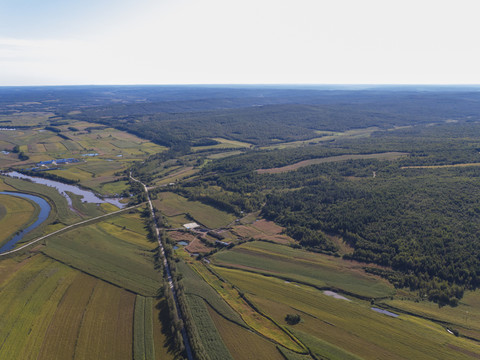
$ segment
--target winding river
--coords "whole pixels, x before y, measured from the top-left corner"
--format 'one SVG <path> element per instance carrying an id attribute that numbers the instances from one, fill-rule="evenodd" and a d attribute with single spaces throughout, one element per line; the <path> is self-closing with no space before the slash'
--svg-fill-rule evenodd
<path id="1" fill-rule="evenodd" d="M 11 172 L 4 174 L 11 177 L 29 180 L 35 183 L 44 185 L 55 188 L 62 195 L 66 198 L 68 203 L 71 208 L 72 206 L 72 201 L 66 192 L 69 192 L 82 197 L 82 201 L 89 203 L 109 203 L 114 205 L 121 209 L 126 206 L 120 202 L 119 199 L 105 198 L 103 199 L 97 196 L 91 191 L 82 189 L 77 186 L 66 184 L 60 182 L 47 179 L 39 177 L 34 177 L 25 175 L 15 171 L 11 171 Z"/>
<path id="2" fill-rule="evenodd" d="M 47 201 L 40 197 L 33 195 L 22 193 L 12 192 L 8 192 L 0 192 L 0 194 L 7 195 L 15 196 L 28 199 L 36 203 L 40 207 L 40 211 L 37 218 L 35 222 L 23 230 L 18 233 L 10 240 L 0 248 L 0 253 L 6 252 L 13 249 L 17 242 L 18 242 L 28 233 L 39 226 L 41 224 L 47 219 L 51 211 L 51 207 Z"/>

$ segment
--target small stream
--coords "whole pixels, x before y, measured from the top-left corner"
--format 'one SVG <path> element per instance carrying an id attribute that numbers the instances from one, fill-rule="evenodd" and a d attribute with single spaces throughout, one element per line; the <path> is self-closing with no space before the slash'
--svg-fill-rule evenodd
<path id="1" fill-rule="evenodd" d="M 28 233 L 39 226 L 41 224 L 47 219 L 51 211 L 51 207 L 47 201 L 40 197 L 33 195 L 23 193 L 11 192 L 6 192 L 0 192 L 0 194 L 21 197 L 33 201 L 40 207 L 40 211 L 37 218 L 35 222 L 23 230 L 18 233 L 10 240 L 0 248 L 0 253 L 6 252 L 12 250 L 17 243 Z"/>

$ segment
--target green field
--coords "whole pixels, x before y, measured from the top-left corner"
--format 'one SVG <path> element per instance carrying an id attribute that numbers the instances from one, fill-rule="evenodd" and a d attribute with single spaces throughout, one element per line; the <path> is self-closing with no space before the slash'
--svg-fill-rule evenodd
<path id="1" fill-rule="evenodd" d="M 138 226 L 133 230 L 129 229 L 132 218 L 128 215 L 124 224 L 122 221 L 123 214 L 108 220 L 75 229 L 55 236 L 48 239 L 47 246 L 43 249 L 44 253 L 69 265 L 124 288 L 146 296 L 155 296 L 161 284 L 161 274 L 155 270 L 154 253 L 157 244 L 146 241 L 146 233 L 140 234 Z"/>
<path id="2" fill-rule="evenodd" d="M 211 318 L 206 304 L 204 300 L 194 295 L 186 295 L 189 313 L 193 320 L 193 324 L 192 328 L 194 334 L 193 339 L 200 339 L 201 345 L 199 344 L 209 356 L 213 360 L 224 360 L 233 359 L 231 355 L 223 342 L 217 329 Z"/>
<path id="3" fill-rule="evenodd" d="M 226 226 L 235 220 L 235 216 L 210 206 L 197 201 L 191 201 L 179 195 L 169 192 L 163 192 L 158 194 L 158 199 L 153 202 L 154 206 L 168 217 L 183 214 L 187 214 L 197 222 L 207 227 L 212 229 Z"/>
<path id="4" fill-rule="evenodd" d="M 219 252 L 212 257 L 213 264 L 244 269 L 254 272 L 270 275 L 288 280 L 309 284 L 317 287 L 337 289 L 347 293 L 352 293 L 365 297 L 386 297 L 394 294 L 393 286 L 386 281 L 368 274 L 363 271 L 360 264 L 342 259 L 281 245 L 264 242 L 249 242 L 235 247 L 231 250 Z"/>
<path id="5" fill-rule="evenodd" d="M 182 275 L 182 282 L 185 288 L 185 294 L 201 298 L 218 313 L 223 317 L 234 323 L 236 323 L 242 326 L 246 326 L 245 322 L 242 319 L 239 314 L 232 309 L 212 287 L 205 282 L 200 275 L 184 262 L 180 261 L 177 265 L 179 271 Z"/>
<path id="6" fill-rule="evenodd" d="M 460 335 L 471 337 L 480 341 L 480 293 L 477 291 L 468 291 L 465 295 L 459 302 L 459 306 L 453 307 L 448 306 L 440 307 L 434 303 L 426 301 L 400 300 L 401 299 L 385 300 L 382 303 L 396 311 L 411 313 L 446 324 L 450 329 L 458 331 Z"/>
<path id="7" fill-rule="evenodd" d="M 155 353 L 153 333 L 153 298 L 149 297 L 146 298 L 138 294 L 135 301 L 134 324 L 134 360 L 155 360 Z"/>
<path id="8" fill-rule="evenodd" d="M 390 317 L 371 310 L 369 302 L 359 300 L 347 301 L 327 296 L 321 291 L 308 286 L 287 282 L 283 280 L 238 270 L 226 269 L 217 269 L 220 275 L 237 286 L 249 296 L 255 305 L 279 323 L 286 327 L 315 354 L 320 357 L 344 359 L 360 357 L 367 358 L 398 359 L 402 358 L 419 359 L 458 359 L 469 358 L 468 353 L 480 354 L 480 345 L 473 341 L 456 337 L 448 333 L 445 328 L 430 321 L 411 316 L 403 315 L 397 318 Z M 301 322 L 296 325 L 288 325 L 283 318 L 290 313 L 301 314 Z"/>
<path id="9" fill-rule="evenodd" d="M 208 308 L 211 317 L 223 341 L 233 358 L 236 360 L 263 359 L 282 360 L 283 358 L 277 350 L 274 344 L 263 338 L 255 334 L 251 331 L 239 326 L 236 324 L 226 320 L 211 308 Z"/>
<path id="10" fill-rule="evenodd" d="M 8 271 L 1 280 L 0 295 L 0 323 L 0 359 L 34 359 L 41 349 L 49 323 L 59 304 L 65 292 L 78 273 L 70 268 L 43 256 L 38 255 L 30 258 L 26 258 L 19 263 L 7 260 L 6 264 L 10 269 L 3 269 Z"/>

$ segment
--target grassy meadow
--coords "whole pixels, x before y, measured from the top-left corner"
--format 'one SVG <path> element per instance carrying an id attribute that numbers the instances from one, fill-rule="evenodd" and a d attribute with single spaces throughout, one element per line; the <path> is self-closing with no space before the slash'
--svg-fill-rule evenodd
<path id="1" fill-rule="evenodd" d="M 332 288 L 347 293 L 353 293 L 362 297 L 375 298 L 390 296 L 394 294 L 394 287 L 386 281 L 366 273 L 362 269 L 363 264 L 344 260 L 334 257 L 310 252 L 300 249 L 296 249 L 286 246 L 256 241 L 258 242 L 248 242 L 235 247 L 230 251 L 220 251 L 212 257 L 212 264 L 237 268 L 307 284 L 322 288 Z"/>
<path id="2" fill-rule="evenodd" d="M 235 216 L 210 206 L 197 201 L 191 201 L 181 196 L 171 192 L 163 192 L 158 194 L 158 199 L 153 201 L 154 206 L 169 218 L 181 215 L 187 215 L 187 220 L 189 218 L 207 227 L 212 229 L 226 226 L 233 222 L 236 218 Z M 177 225 L 178 221 L 174 223 Z"/>

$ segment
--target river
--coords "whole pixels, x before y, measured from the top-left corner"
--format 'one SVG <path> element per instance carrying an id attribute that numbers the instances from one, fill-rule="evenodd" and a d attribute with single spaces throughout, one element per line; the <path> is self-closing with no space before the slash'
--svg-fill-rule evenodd
<path id="1" fill-rule="evenodd" d="M 82 189 L 77 186 L 66 184 L 60 182 L 47 179 L 39 177 L 34 177 L 25 175 L 15 171 L 12 171 L 5 174 L 5 175 L 16 178 L 26 179 L 38 184 L 42 184 L 57 189 L 58 192 L 66 198 L 68 203 L 71 208 L 72 206 L 72 201 L 66 192 L 69 192 L 82 197 L 82 201 L 89 203 L 109 203 L 114 205 L 121 209 L 126 205 L 120 202 L 119 199 L 105 198 L 103 199 L 97 196 L 91 191 Z"/>
<path id="2" fill-rule="evenodd" d="M 51 211 L 51 207 L 47 201 L 40 197 L 33 195 L 21 193 L 11 192 L 0 192 L 0 194 L 7 195 L 15 196 L 25 198 L 35 202 L 40 208 L 39 214 L 35 222 L 17 234 L 10 240 L 0 248 L 0 253 L 6 252 L 13 249 L 16 244 L 28 233 L 39 226 L 41 224 L 47 219 Z"/>

